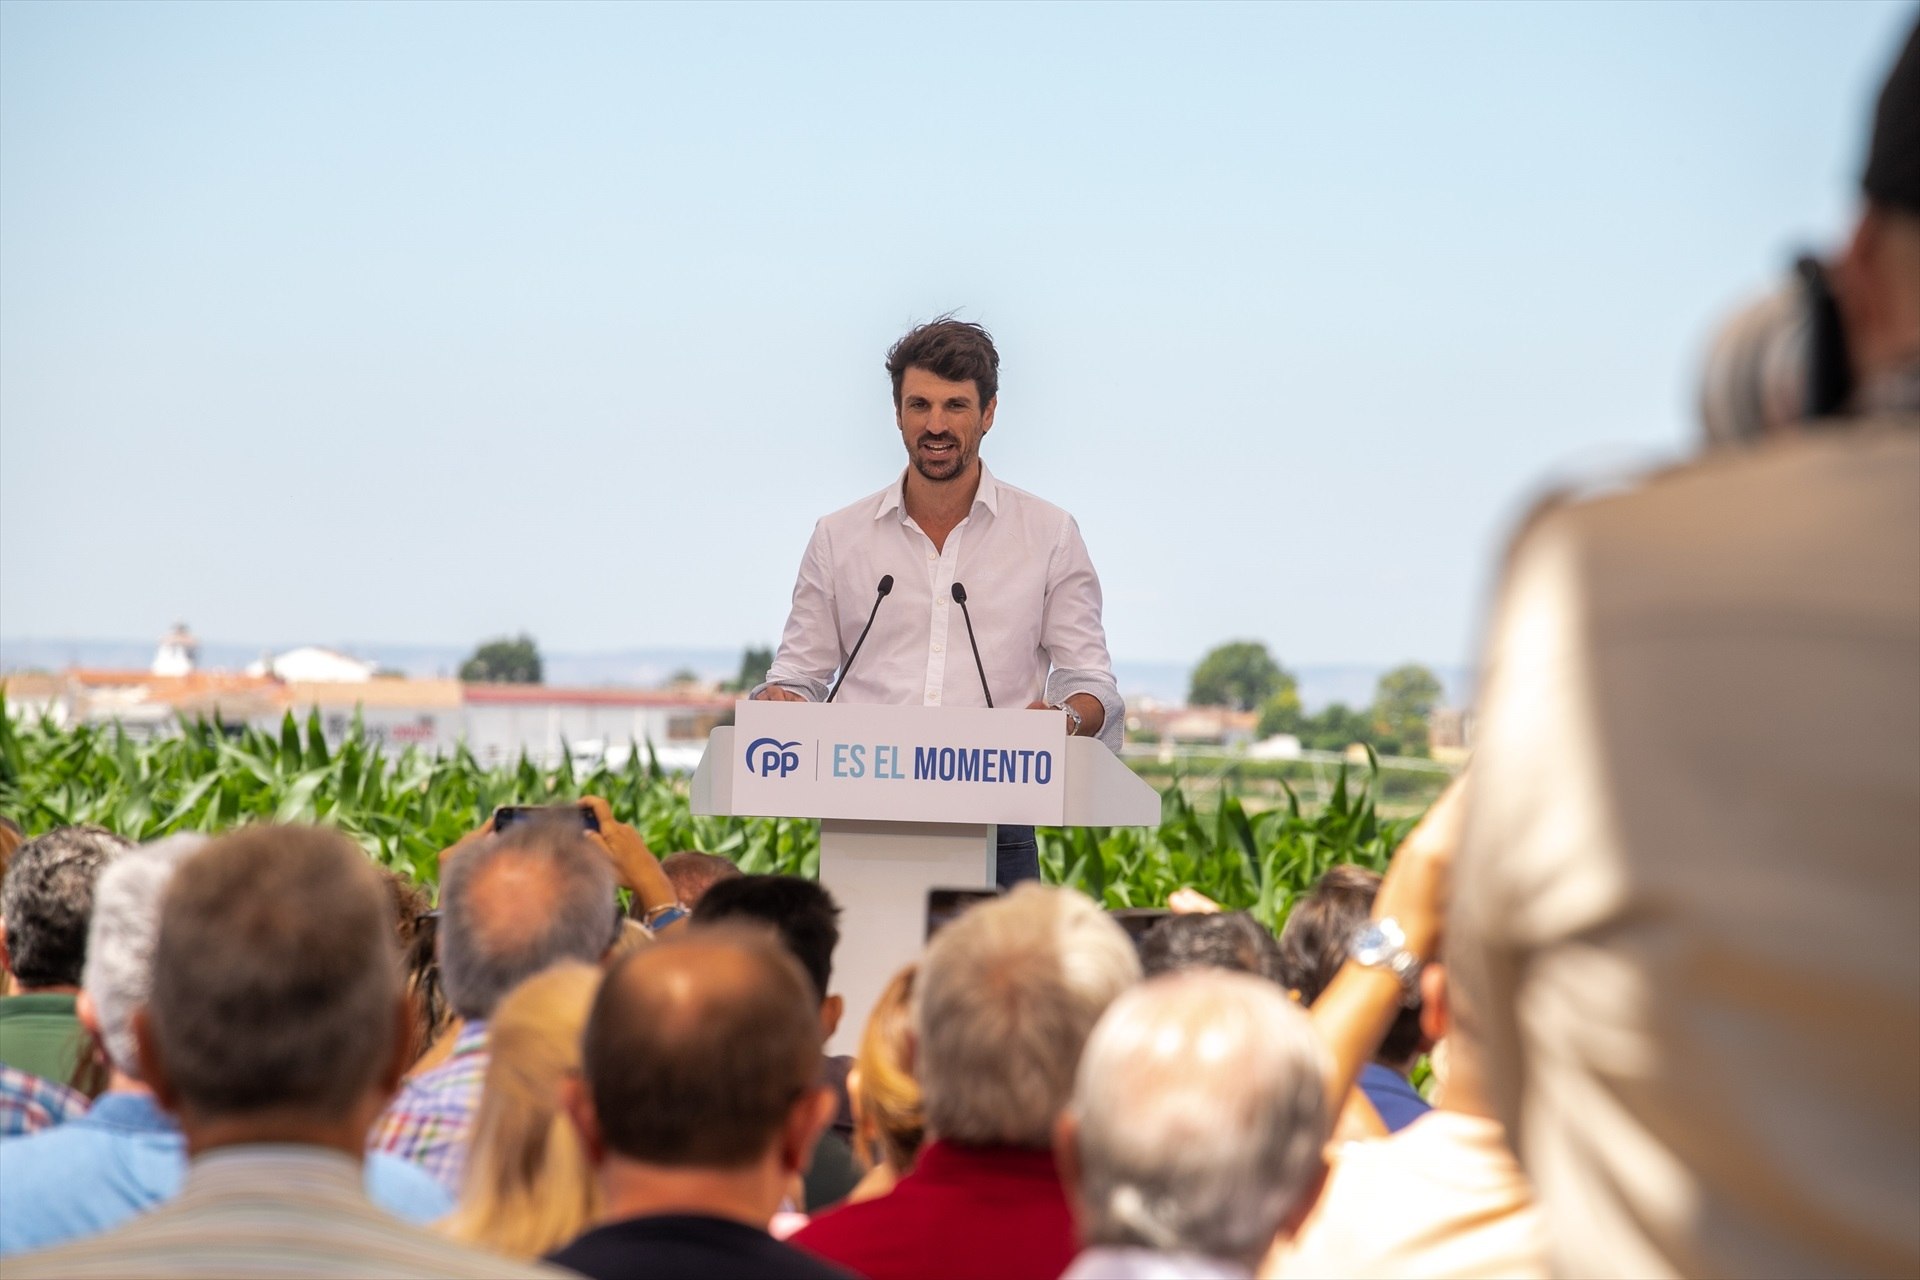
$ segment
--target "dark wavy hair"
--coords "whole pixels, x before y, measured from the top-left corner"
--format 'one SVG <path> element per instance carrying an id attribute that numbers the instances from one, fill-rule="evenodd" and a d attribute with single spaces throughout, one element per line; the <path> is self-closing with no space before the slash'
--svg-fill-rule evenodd
<path id="1" fill-rule="evenodd" d="M 990 334 L 984 327 L 944 315 L 912 329 L 889 349 L 886 361 L 896 408 L 900 405 L 904 375 L 909 368 L 921 368 L 948 382 L 974 381 L 979 397 L 979 408 L 984 410 L 997 396 L 999 359 Z"/>

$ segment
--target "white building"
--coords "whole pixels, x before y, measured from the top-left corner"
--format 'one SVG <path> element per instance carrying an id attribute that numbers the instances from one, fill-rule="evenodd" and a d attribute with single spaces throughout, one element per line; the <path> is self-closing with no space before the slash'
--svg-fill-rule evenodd
<path id="1" fill-rule="evenodd" d="M 329 680 L 287 683 L 284 689 L 285 707 L 302 723 L 312 709 L 319 712 L 323 732 L 330 745 L 338 745 L 346 736 L 357 712 L 369 739 L 379 744 L 388 756 L 410 747 L 432 754 L 449 752 L 456 746 L 464 730 L 462 686 L 455 680 L 380 679 L 363 681 Z"/>
<path id="2" fill-rule="evenodd" d="M 711 729 L 724 722 L 734 709 L 731 696 L 694 697 L 672 691 L 607 688 L 560 688 L 538 685 L 476 683 L 464 685 L 467 748 L 483 764 L 511 763 L 523 750 L 537 762 L 557 761 L 563 743 L 577 761 L 612 755 L 617 761 L 630 744 L 652 743 L 657 749 L 703 744 Z"/>
<path id="3" fill-rule="evenodd" d="M 150 673 L 156 676 L 171 677 L 185 676 L 194 672 L 198 666 L 199 643 L 183 622 L 178 624 L 161 640 L 151 665 Z"/>
<path id="4" fill-rule="evenodd" d="M 264 657 L 247 667 L 247 674 L 255 676 L 270 676 L 289 683 L 359 683 L 371 681 L 377 670 L 377 664 L 361 660 L 331 649 L 318 646 L 302 646 L 277 655 Z"/>

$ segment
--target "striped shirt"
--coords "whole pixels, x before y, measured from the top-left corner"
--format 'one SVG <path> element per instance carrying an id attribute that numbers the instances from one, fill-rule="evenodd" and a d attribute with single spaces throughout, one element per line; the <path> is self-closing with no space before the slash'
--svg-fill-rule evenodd
<path id="1" fill-rule="evenodd" d="M 5 1064 L 0 1064 L 0 1138 L 22 1136 L 55 1126 L 86 1113 L 89 1105 L 86 1095 L 68 1087 Z"/>
<path id="2" fill-rule="evenodd" d="M 376 1122 L 369 1138 L 369 1150 L 383 1151 L 421 1166 L 457 1198 L 484 1082 L 488 1060 L 486 1022 L 472 1021 L 463 1026 L 445 1063 L 405 1083 L 398 1094 Z"/>
<path id="3" fill-rule="evenodd" d="M 218 1148 L 193 1160 L 180 1196 L 160 1208 L 89 1241 L 8 1260 L 8 1280 L 34 1280 L 38 1277 L 390 1277 L 397 1278 L 459 1276 L 521 1280 L 559 1277 L 565 1273 L 476 1251 L 399 1222 L 374 1207 L 362 1190 L 360 1163 L 343 1153 L 313 1146 L 259 1144 Z"/>

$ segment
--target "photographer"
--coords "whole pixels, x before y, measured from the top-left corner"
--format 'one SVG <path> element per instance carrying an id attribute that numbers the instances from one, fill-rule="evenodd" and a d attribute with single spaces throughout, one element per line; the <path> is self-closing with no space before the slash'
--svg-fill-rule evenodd
<path id="1" fill-rule="evenodd" d="M 1738 321 L 1713 354 L 1707 399 L 1710 434 L 1727 447 L 1620 494 L 1548 505 L 1526 524 L 1510 552 L 1490 634 L 1469 822 L 1448 934 L 1452 973 L 1478 1012 L 1490 1096 L 1537 1188 L 1561 1275 L 1920 1275 L 1920 1113 L 1914 1084 L 1920 1040 L 1920 592 L 1920 32 L 1909 38 L 1879 101 L 1857 229 L 1831 269 L 1803 262 L 1798 288 Z"/>

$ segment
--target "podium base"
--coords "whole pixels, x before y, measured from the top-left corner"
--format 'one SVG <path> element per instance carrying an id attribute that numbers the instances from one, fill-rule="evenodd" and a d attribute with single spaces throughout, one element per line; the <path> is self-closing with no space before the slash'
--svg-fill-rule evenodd
<path id="1" fill-rule="evenodd" d="M 996 882 L 997 828 L 990 824 L 941 824 L 825 819 L 821 821 L 819 878 L 842 909 L 832 986 L 846 1003 L 839 1027 L 825 1049 L 830 1054 L 855 1054 L 873 1005 L 894 973 L 917 957 L 924 944 L 926 891 L 933 888 L 991 888 Z"/>

